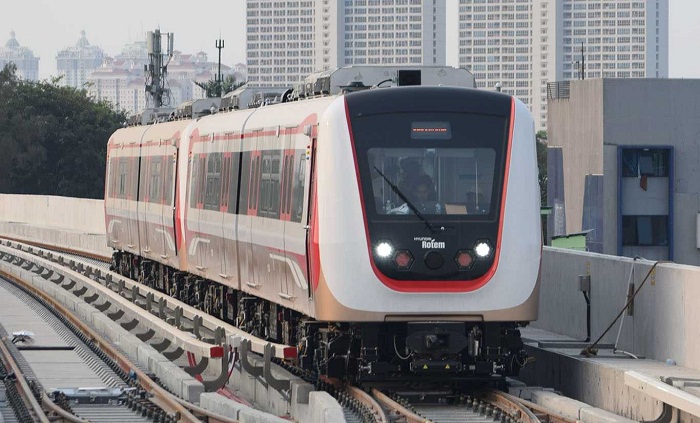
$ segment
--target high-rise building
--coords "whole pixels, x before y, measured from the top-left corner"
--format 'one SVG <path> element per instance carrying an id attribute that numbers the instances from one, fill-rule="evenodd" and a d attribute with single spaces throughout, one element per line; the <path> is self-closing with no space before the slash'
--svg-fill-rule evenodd
<path id="1" fill-rule="evenodd" d="M 445 32 L 446 10 L 444 0 L 319 0 L 278 2 L 259 0 L 247 0 L 247 46 L 248 80 L 251 84 L 263 86 L 291 86 L 312 72 L 350 65 L 445 65 Z"/>
<path id="2" fill-rule="evenodd" d="M 81 36 L 75 46 L 67 48 L 59 52 L 56 57 L 58 74 L 62 77 L 59 83 L 64 86 L 68 86 L 76 88 L 84 88 L 89 76 L 93 71 L 101 66 L 105 57 L 105 53 L 99 47 L 90 45 L 86 37 L 85 31 L 81 31 Z"/>
<path id="3" fill-rule="evenodd" d="M 10 63 L 15 63 L 17 74 L 20 79 L 38 81 L 38 66 L 39 58 L 34 56 L 33 51 L 26 47 L 22 47 L 16 39 L 15 31 L 11 31 L 9 40 L 5 43 L 4 47 L 0 47 L 0 70 Z"/>
<path id="4" fill-rule="evenodd" d="M 459 0 L 459 66 L 469 68 L 474 74 L 479 88 L 499 89 L 520 99 L 529 106 L 535 118 L 537 130 L 546 129 L 547 107 L 547 82 L 581 78 L 668 77 L 668 0 Z"/>

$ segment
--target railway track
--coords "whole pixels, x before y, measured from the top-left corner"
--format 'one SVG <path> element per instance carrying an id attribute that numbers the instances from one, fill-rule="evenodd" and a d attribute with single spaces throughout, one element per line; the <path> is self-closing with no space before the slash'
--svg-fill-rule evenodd
<path id="1" fill-rule="evenodd" d="M 56 406 L 44 390 L 35 388 L 34 396 L 27 394 L 27 389 L 19 389 L 18 395 L 10 394 L 24 399 L 25 406 L 13 404 L 13 408 L 20 410 L 17 421 L 49 421 L 46 414 L 64 421 L 86 421 L 74 415 L 81 413 L 98 421 L 124 421 L 197 422 L 205 421 L 214 422 L 232 422 L 233 420 L 202 409 L 194 404 L 182 400 L 162 387 L 155 381 L 139 366 L 134 363 L 121 351 L 82 321 L 79 317 L 56 300 L 31 284 L 3 271 L 6 280 L 14 284 L 9 289 L 19 296 L 23 296 L 25 302 L 34 301 L 34 308 L 43 309 L 42 315 L 51 314 L 53 319 L 65 327 L 63 333 L 70 332 L 75 340 L 70 341 L 90 353 L 92 362 L 99 359 L 112 371 L 106 385 L 117 386 L 106 403 L 98 406 L 81 404 L 80 396 L 84 396 L 92 403 L 101 396 L 99 392 L 60 392 L 59 398 L 68 399 L 64 404 L 74 404 L 73 414 Z M 23 261 L 15 261 L 15 257 L 5 252 L 1 254 L 3 260 L 28 268 Z M 17 363 L 16 354 L 3 353 L 3 361 L 7 363 Z M 25 372 L 19 364 L 11 370 L 21 381 Z M 32 398 L 41 405 L 32 404 Z M 6 386 L 8 393 L 14 388 Z M 26 381 L 27 386 L 37 385 Z M 22 388 L 22 383 L 18 382 L 17 387 Z"/>
<path id="2" fill-rule="evenodd" d="M 396 388 L 392 389 L 372 389 L 367 392 L 357 387 L 347 386 L 335 381 L 318 381 L 314 375 L 300 371 L 287 364 L 278 357 L 274 362 L 333 395 L 343 407 L 346 420 L 350 422 L 375 422 L 379 423 L 400 422 L 473 422 L 496 421 L 511 423 L 532 423 L 542 421 L 558 423 L 574 423 L 570 420 L 545 410 L 538 406 L 497 391 L 487 391 L 473 394 L 469 396 L 455 395 L 448 392 L 427 392 L 419 395 Z M 153 297 L 149 300 L 148 287 L 142 290 L 131 288 L 104 277 L 110 265 L 104 259 L 66 252 L 49 252 L 15 243 L 14 247 L 42 258 L 49 258 L 54 262 L 88 275 L 96 283 L 105 285 L 120 295 L 128 298 L 134 303 L 156 303 L 157 299 Z M 207 412 L 184 401 L 172 399 L 193 416 L 206 416 Z M 196 337 L 213 341 L 216 328 L 202 323 Z M 204 318 L 181 314 L 182 326 L 194 326 L 196 321 L 204 322 Z M 451 401 L 428 403 L 412 400 L 418 397 L 438 397 L 442 395 Z M 176 307 L 168 303 L 163 314 L 172 317 Z M 130 404 L 138 408 L 139 400 L 131 397 Z M 216 419 L 222 416 L 209 416 L 210 421 L 225 421 Z M 152 315 L 158 315 L 158 310 L 148 309 Z M 151 393 L 153 387 L 143 390 Z M 80 288 L 74 287 L 74 292 Z"/>

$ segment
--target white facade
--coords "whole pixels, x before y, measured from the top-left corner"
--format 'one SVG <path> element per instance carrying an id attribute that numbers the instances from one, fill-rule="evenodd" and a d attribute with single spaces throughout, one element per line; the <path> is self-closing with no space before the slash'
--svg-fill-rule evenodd
<path id="1" fill-rule="evenodd" d="M 445 65 L 445 34 L 446 12 L 445 2 L 441 0 L 349 0 L 277 1 L 247 0 L 247 45 L 248 81 L 252 84 L 262 86 L 292 86 L 313 72 L 351 65 Z"/>
<path id="2" fill-rule="evenodd" d="M 146 108 L 147 104 L 146 100 L 144 67 L 149 60 L 145 42 L 138 42 L 125 46 L 120 54 L 112 58 L 106 58 L 102 67 L 89 74 L 89 92 L 96 100 L 109 102 L 118 110 L 125 110 L 130 113 L 135 113 Z M 205 98 L 206 93 L 195 82 L 204 83 L 214 80 L 218 69 L 218 63 L 209 62 L 206 53 L 202 52 L 195 54 L 184 54 L 179 51 L 175 51 L 172 58 L 168 64 L 167 86 L 170 90 L 170 102 L 166 106 L 175 107 L 185 101 L 193 99 Z M 239 65 L 234 69 L 222 64 L 221 71 L 224 78 L 230 75 L 236 76 L 236 81 L 243 81 L 245 70 L 245 65 Z"/>
<path id="3" fill-rule="evenodd" d="M 563 0 L 561 16 L 563 29 L 562 48 L 563 79 L 576 79 L 581 77 L 581 68 L 582 42 L 585 61 L 585 78 L 668 78 L 668 0 L 608 1 L 598 0 L 584 2 L 580 0 Z"/>
<path id="4" fill-rule="evenodd" d="M 547 82 L 580 78 L 581 54 L 581 43 L 584 43 L 585 78 L 616 77 L 668 77 L 668 0 L 459 0 L 459 46 L 458 65 L 472 70 L 480 88 L 495 89 L 499 83 L 503 92 L 516 96 L 529 106 L 535 118 L 537 130 L 546 129 L 547 115 Z"/>
<path id="5" fill-rule="evenodd" d="M 15 31 L 11 31 L 9 40 L 5 43 L 4 47 L 0 47 L 0 70 L 10 63 L 14 63 L 16 67 L 16 76 L 24 80 L 38 81 L 38 66 L 39 58 L 34 56 L 33 51 L 26 47 L 21 47 L 19 43 L 16 39 Z"/>
<path id="6" fill-rule="evenodd" d="M 85 31 L 81 31 L 81 36 L 75 46 L 67 48 L 59 52 L 56 57 L 58 74 L 62 77 L 59 83 L 63 86 L 67 86 L 81 89 L 84 88 L 90 74 L 95 70 L 101 66 L 106 56 L 100 47 L 90 45 L 86 37 Z"/>

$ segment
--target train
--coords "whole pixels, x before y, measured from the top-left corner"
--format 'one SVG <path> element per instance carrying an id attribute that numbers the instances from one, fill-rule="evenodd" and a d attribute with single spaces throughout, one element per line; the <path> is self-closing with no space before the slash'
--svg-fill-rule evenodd
<path id="1" fill-rule="evenodd" d="M 356 83 L 336 94 L 285 96 L 277 103 L 121 128 L 110 137 L 106 149 L 105 220 L 108 245 L 114 249 L 112 269 L 197 307 L 260 338 L 291 346 L 288 360 L 321 376 L 359 381 L 393 378 L 475 380 L 517 375 L 526 360 L 519 328 L 537 318 L 541 252 L 540 199 L 534 123 L 526 105 L 510 95 L 467 87 L 419 84 L 421 79 L 409 78 L 407 85 L 373 86 Z"/>

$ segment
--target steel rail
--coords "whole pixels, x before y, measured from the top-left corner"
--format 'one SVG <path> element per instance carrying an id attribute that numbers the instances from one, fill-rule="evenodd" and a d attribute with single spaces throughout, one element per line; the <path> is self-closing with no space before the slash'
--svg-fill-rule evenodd
<path id="1" fill-rule="evenodd" d="M 71 254 L 85 257 L 107 263 L 111 262 L 111 257 L 108 257 L 92 253 L 86 251 L 69 248 L 61 247 L 54 245 L 31 240 L 6 236 L 1 234 L 0 239 L 3 239 L 36 247 L 61 253 Z"/>
<path id="2" fill-rule="evenodd" d="M 371 395 L 386 409 L 391 413 L 391 411 L 401 416 L 404 420 L 400 421 L 407 423 L 429 423 L 430 421 L 414 413 L 382 392 L 375 388 L 371 388 Z"/>
<path id="3" fill-rule="evenodd" d="M 578 420 L 567 417 L 546 408 L 542 406 L 523 399 L 518 398 L 513 396 L 509 394 L 503 394 L 513 398 L 513 401 L 516 401 L 520 403 L 537 414 L 541 414 L 547 416 L 549 422 L 554 423 L 578 423 Z"/>
<path id="4" fill-rule="evenodd" d="M 520 423 L 539 423 L 540 419 L 517 398 L 503 392 L 492 389 L 486 389 L 479 396 L 485 401 L 499 408 Z"/>
<path id="5" fill-rule="evenodd" d="M 149 377 L 146 373 L 142 371 L 98 333 L 84 323 L 69 310 L 53 298 L 24 281 L 12 275 L 0 270 L 0 274 L 21 286 L 27 291 L 40 298 L 52 306 L 56 311 L 62 315 L 81 332 L 89 337 L 97 348 L 101 350 L 109 357 L 124 371 L 128 373 L 131 372 L 137 376 L 136 382 L 146 391 L 152 395 L 165 407 L 165 411 L 174 415 L 178 416 L 181 422 L 198 423 L 202 422 L 196 417 L 185 407 L 177 401 L 174 400 L 172 394 L 168 393 Z"/>
<path id="6" fill-rule="evenodd" d="M 89 423 L 89 420 L 86 420 L 71 414 L 54 403 L 51 399 L 46 392 L 42 392 L 42 404 L 46 410 L 53 413 L 65 422 L 76 423 Z M 53 422 L 54 420 L 52 417 L 51 419 Z"/>
<path id="7" fill-rule="evenodd" d="M 43 409 L 35 397 L 24 376 L 21 369 L 5 344 L 5 338 L 0 343 L 0 355 L 2 356 L 2 360 L 5 364 L 8 372 L 13 372 L 15 376 L 15 383 L 18 389 L 20 395 L 25 403 L 33 414 L 36 419 L 42 423 L 49 423 L 50 421 Z"/>
<path id="8" fill-rule="evenodd" d="M 390 421 L 387 416 L 385 411 L 373 397 L 360 388 L 354 386 L 346 385 L 345 388 L 346 392 L 353 398 L 365 405 L 372 413 L 377 423 L 389 423 Z"/>

